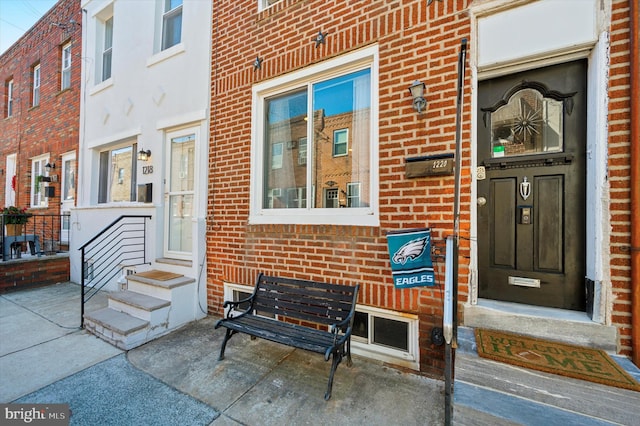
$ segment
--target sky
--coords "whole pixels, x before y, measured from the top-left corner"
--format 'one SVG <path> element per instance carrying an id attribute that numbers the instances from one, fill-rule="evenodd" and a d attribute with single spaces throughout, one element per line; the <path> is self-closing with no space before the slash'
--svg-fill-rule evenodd
<path id="1" fill-rule="evenodd" d="M 54 6 L 57 0 L 0 0 L 0 54 L 4 53 L 13 44 L 27 31 L 50 9 Z"/>

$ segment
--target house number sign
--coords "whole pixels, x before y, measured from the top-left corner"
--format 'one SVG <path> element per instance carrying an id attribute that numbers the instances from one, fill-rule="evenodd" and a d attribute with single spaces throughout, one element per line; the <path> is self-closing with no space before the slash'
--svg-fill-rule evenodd
<path id="1" fill-rule="evenodd" d="M 143 175 L 152 174 L 153 172 L 153 166 L 151 165 L 149 166 L 143 166 L 142 169 Z"/>

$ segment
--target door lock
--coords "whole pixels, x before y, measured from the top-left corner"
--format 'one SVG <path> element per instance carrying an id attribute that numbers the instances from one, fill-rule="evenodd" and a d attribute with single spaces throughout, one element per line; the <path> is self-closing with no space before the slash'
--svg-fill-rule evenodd
<path id="1" fill-rule="evenodd" d="M 477 204 L 478 206 L 482 206 L 486 205 L 487 201 L 485 197 L 478 197 L 477 200 Z"/>

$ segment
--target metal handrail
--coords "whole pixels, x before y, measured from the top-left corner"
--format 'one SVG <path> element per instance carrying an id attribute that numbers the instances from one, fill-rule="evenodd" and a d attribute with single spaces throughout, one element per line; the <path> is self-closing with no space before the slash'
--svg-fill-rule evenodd
<path id="1" fill-rule="evenodd" d="M 84 327 L 84 317 L 85 303 L 89 300 L 114 278 L 116 277 L 119 271 L 114 265 L 122 267 L 148 264 L 146 257 L 146 242 L 147 236 L 146 227 L 147 219 L 151 220 L 151 215 L 122 215 L 108 225 L 77 249 L 81 251 L 81 327 Z M 87 291 L 87 280 L 93 284 Z M 142 219 L 142 222 L 137 222 L 136 219 Z"/>

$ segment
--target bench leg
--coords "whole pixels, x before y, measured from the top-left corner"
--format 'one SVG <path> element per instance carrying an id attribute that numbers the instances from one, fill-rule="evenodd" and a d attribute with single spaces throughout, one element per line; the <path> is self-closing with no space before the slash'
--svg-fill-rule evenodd
<path id="1" fill-rule="evenodd" d="M 338 365 L 341 361 L 342 355 L 340 351 L 338 351 L 333 353 L 332 358 L 332 364 L 330 372 L 327 390 L 324 398 L 327 402 L 331 397 L 332 389 L 334 374 L 336 370 Z"/>
<path id="2" fill-rule="evenodd" d="M 352 366 L 352 361 L 350 347 L 350 339 L 348 339 L 346 343 L 346 355 L 347 359 L 346 364 L 349 368 L 350 367 Z"/>
<path id="3" fill-rule="evenodd" d="M 233 335 L 233 331 L 231 329 L 227 329 L 226 332 L 225 336 L 220 352 L 218 360 L 220 361 L 224 359 L 224 354 L 227 342 L 231 337 Z"/>

